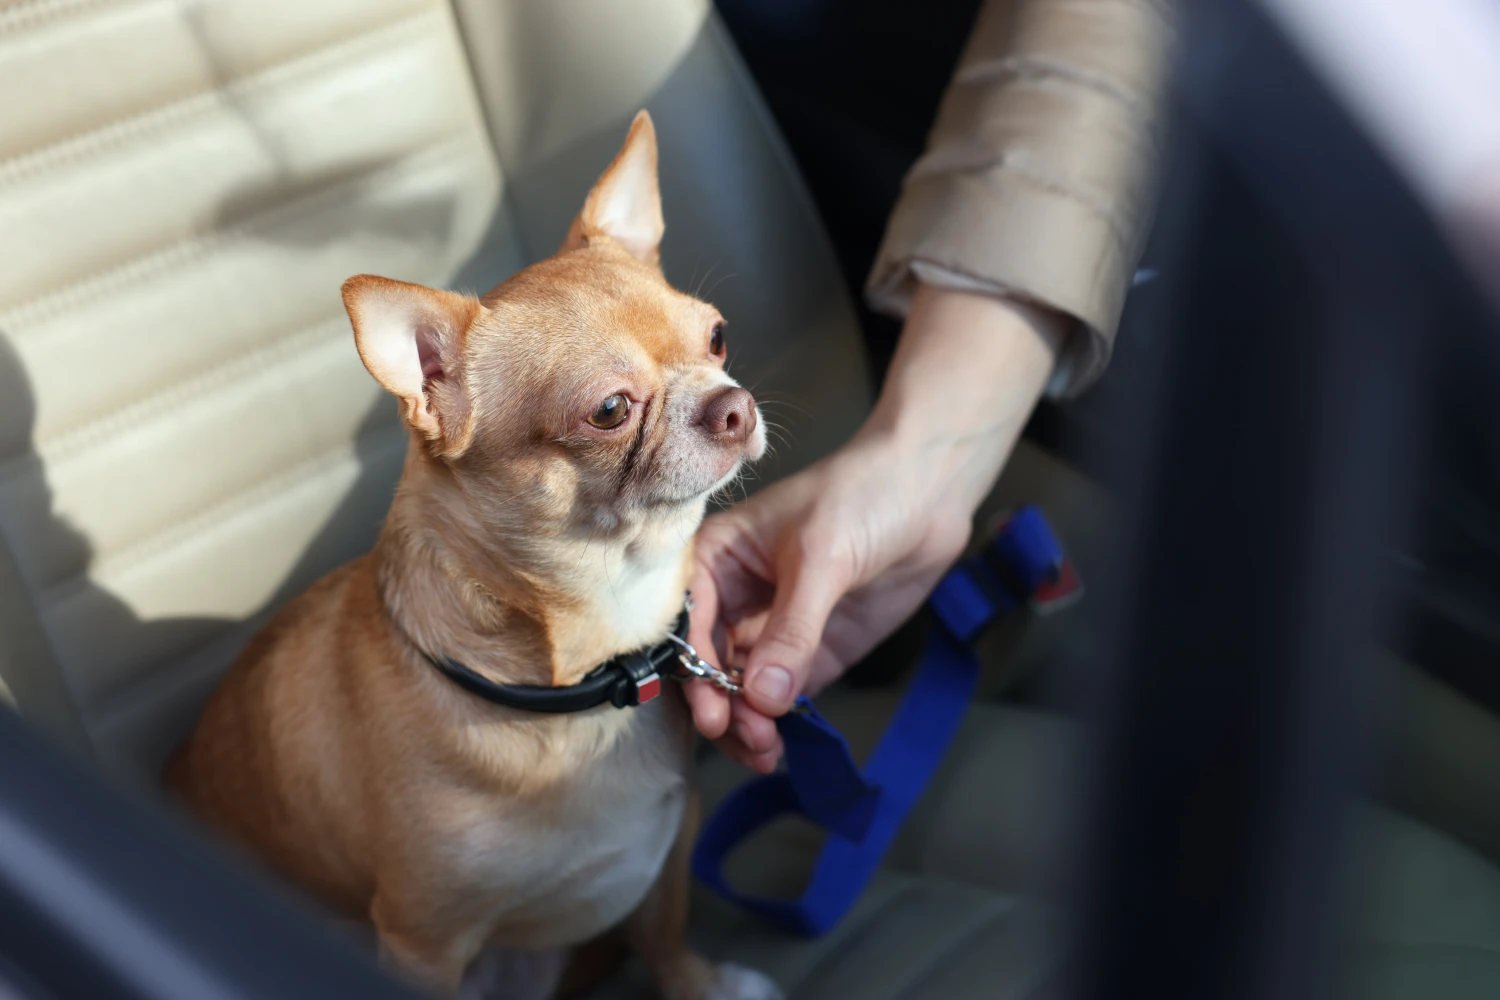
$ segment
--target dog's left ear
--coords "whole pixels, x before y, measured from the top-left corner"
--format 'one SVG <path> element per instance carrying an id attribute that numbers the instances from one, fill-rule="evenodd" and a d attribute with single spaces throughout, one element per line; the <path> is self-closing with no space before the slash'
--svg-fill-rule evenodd
<path id="1" fill-rule="evenodd" d="M 359 275 L 345 281 L 341 292 L 354 329 L 357 349 L 368 370 L 378 382 L 401 401 L 404 420 L 432 443 L 439 457 L 455 458 L 466 450 L 473 434 L 472 412 L 463 361 L 468 331 L 485 310 L 481 303 L 472 297 L 370 275 Z"/>
<path id="2" fill-rule="evenodd" d="M 657 147 L 654 127 L 648 112 L 642 110 L 635 116 L 622 148 L 589 194 L 579 215 L 574 221 L 561 250 L 566 251 L 588 245 L 593 240 L 605 237 L 618 243 L 636 257 L 649 263 L 657 263 L 664 229 L 657 170 Z"/>

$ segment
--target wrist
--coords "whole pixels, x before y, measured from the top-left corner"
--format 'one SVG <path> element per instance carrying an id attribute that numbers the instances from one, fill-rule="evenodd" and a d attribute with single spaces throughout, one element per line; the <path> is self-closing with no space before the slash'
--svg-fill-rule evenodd
<path id="1" fill-rule="evenodd" d="M 920 469 L 934 493 L 973 512 L 993 483 L 1043 391 L 1068 328 L 1069 318 L 1056 312 L 996 296 L 919 286 L 880 396 L 860 435 L 890 459 Z"/>

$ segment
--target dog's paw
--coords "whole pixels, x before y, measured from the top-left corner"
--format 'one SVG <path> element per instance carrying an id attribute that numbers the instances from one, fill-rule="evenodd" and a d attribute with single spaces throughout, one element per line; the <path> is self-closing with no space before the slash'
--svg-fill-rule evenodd
<path id="1" fill-rule="evenodd" d="M 714 978 L 703 1000 L 783 1000 L 784 995 L 781 989 L 771 978 L 756 970 L 733 963 L 726 963 L 716 965 Z"/>

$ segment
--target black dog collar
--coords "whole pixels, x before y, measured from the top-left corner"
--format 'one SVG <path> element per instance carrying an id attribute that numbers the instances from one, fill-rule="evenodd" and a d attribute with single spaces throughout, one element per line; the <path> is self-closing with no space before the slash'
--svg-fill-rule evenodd
<path id="1" fill-rule="evenodd" d="M 593 670 L 577 684 L 561 687 L 496 683 L 454 660 L 421 654 L 438 670 L 459 686 L 481 698 L 507 707 L 542 713 L 559 714 L 580 712 L 605 704 L 620 708 L 642 704 L 657 697 L 661 690 L 661 678 L 675 673 L 668 666 L 678 662 L 683 651 L 689 626 L 689 610 L 685 605 L 668 637 L 655 645 L 616 656 Z"/>

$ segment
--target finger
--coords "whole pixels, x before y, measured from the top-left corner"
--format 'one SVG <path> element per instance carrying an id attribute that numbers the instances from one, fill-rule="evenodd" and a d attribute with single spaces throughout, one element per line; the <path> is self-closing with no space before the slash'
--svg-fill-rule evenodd
<path id="1" fill-rule="evenodd" d="M 761 774 L 769 774 L 775 771 L 782 754 L 782 750 L 779 744 L 776 749 L 762 754 L 755 754 L 750 756 L 742 763 Z"/>
<path id="2" fill-rule="evenodd" d="M 797 562 L 780 578 L 786 583 L 778 587 L 769 616 L 747 664 L 744 698 L 765 716 L 777 717 L 788 711 L 805 684 L 825 626 L 832 609 L 843 593 L 843 581 L 829 560 L 821 551 L 804 546 L 790 557 Z"/>
<path id="3" fill-rule="evenodd" d="M 723 654 L 716 651 L 714 640 L 714 627 L 718 619 L 719 607 L 718 587 L 712 573 L 700 563 L 696 567 L 690 579 L 689 585 L 693 603 L 693 608 L 690 614 L 688 641 L 705 660 L 718 660 Z"/>
<path id="4" fill-rule="evenodd" d="M 703 586 L 711 586 L 716 604 L 713 618 L 721 620 L 736 620 L 750 609 L 768 606 L 775 591 L 770 581 L 775 577 L 761 551 L 761 543 L 741 517 L 734 516 L 740 511 L 731 511 L 710 516 L 694 540 L 694 574 L 690 586 L 695 592 Z"/>
<path id="5" fill-rule="evenodd" d="M 684 694 L 688 702 L 696 728 L 705 738 L 716 740 L 724 736 L 731 723 L 731 707 L 727 693 L 713 684 L 702 680 L 693 680 L 684 684 Z"/>
<path id="6" fill-rule="evenodd" d="M 769 616 L 769 605 L 763 610 L 742 618 L 731 625 L 728 630 L 728 638 L 735 649 L 747 651 L 754 648 L 760 637 Z"/>
<path id="7" fill-rule="evenodd" d="M 783 753 L 783 747 L 779 740 L 772 750 L 761 752 L 753 751 L 746 747 L 731 735 L 714 741 L 714 745 L 722 752 L 733 760 L 762 774 L 768 774 L 774 771 Z"/>
<path id="8" fill-rule="evenodd" d="M 775 721 L 756 710 L 742 699 L 735 699 L 731 701 L 728 731 L 743 745 L 753 753 L 766 753 L 774 749 L 779 743 L 779 734 Z"/>

